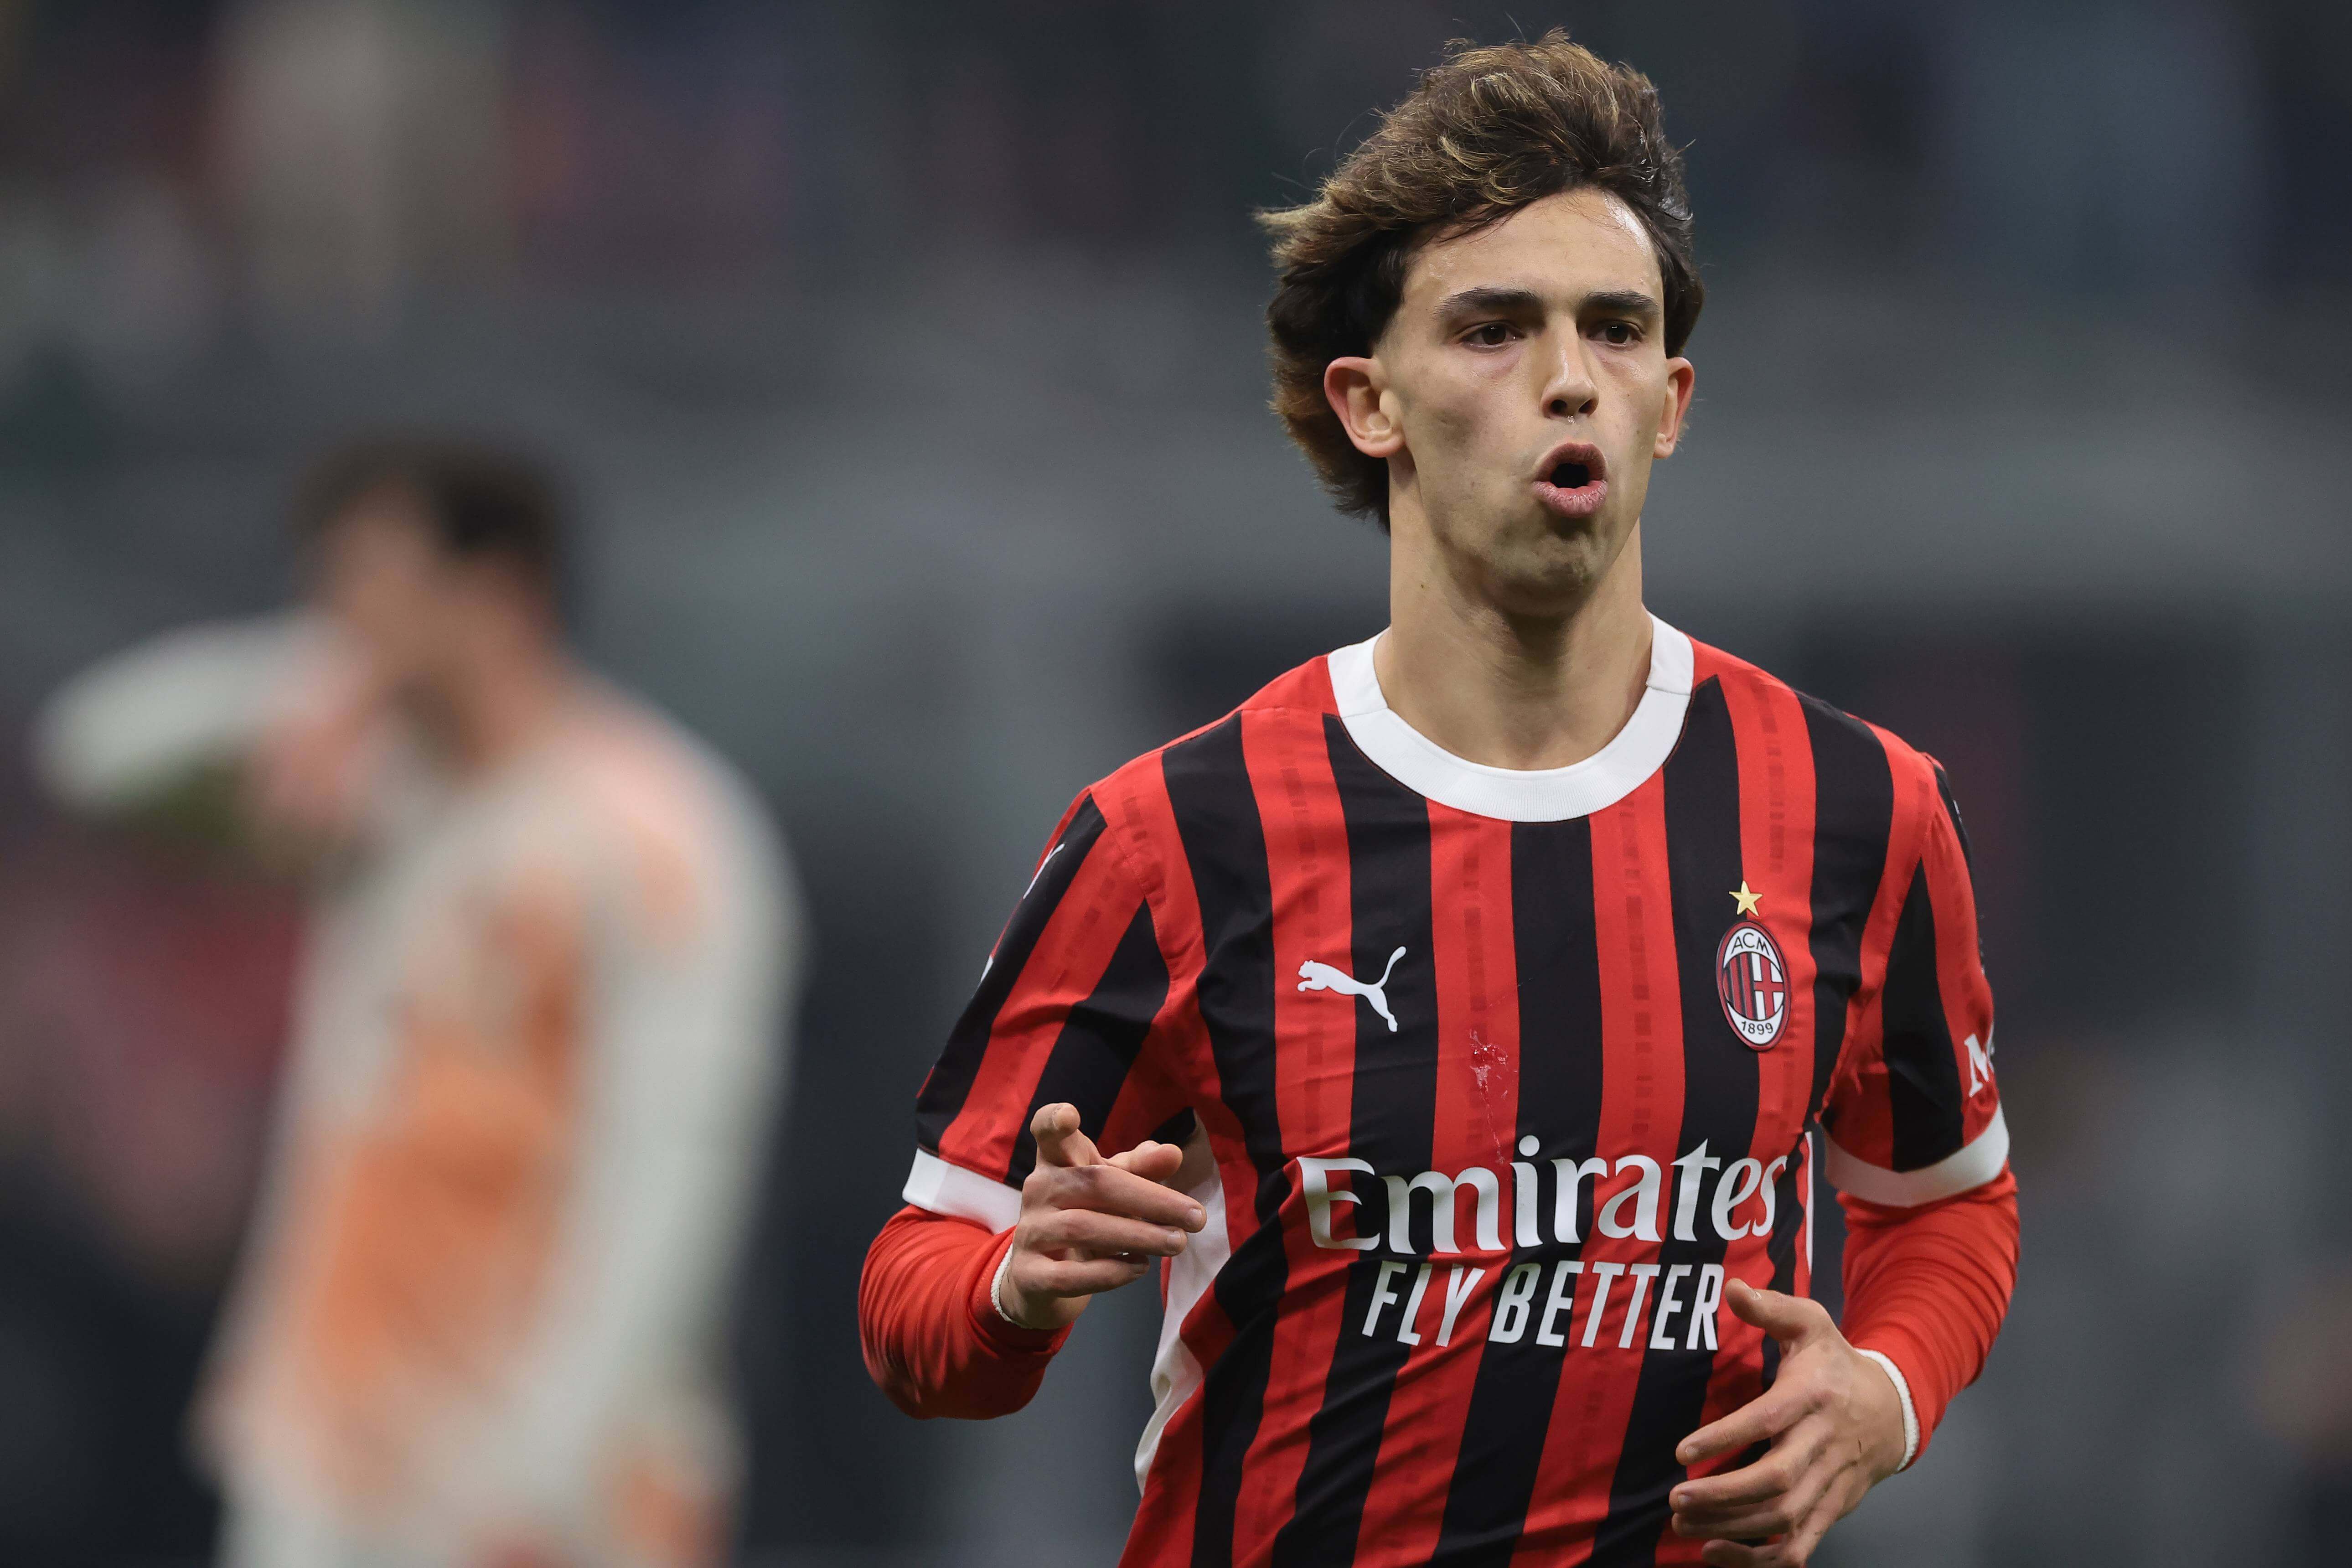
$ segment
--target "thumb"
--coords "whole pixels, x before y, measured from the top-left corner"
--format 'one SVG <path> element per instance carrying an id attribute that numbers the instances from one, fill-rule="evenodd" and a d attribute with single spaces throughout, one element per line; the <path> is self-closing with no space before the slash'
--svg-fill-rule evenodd
<path id="1" fill-rule="evenodd" d="M 1076 1107 L 1063 1101 L 1040 1108 L 1033 1118 L 1030 1129 L 1037 1150 L 1038 1164 L 1068 1167 L 1089 1165 L 1101 1163 L 1096 1145 L 1081 1131 L 1081 1118 Z"/>
<path id="2" fill-rule="evenodd" d="M 1818 1331 L 1827 1321 L 1827 1313 L 1817 1303 L 1770 1289 L 1760 1289 L 1735 1278 L 1727 1282 L 1725 1302 L 1741 1321 L 1764 1330 L 1773 1339 L 1784 1344 L 1794 1344 Z"/>

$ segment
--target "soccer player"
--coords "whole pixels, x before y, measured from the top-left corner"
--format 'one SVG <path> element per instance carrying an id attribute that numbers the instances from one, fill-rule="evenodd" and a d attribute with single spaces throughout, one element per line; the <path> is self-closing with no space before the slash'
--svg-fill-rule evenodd
<path id="1" fill-rule="evenodd" d="M 1161 1268 L 1166 1313 L 1137 1468 L 1143 1492 L 1125 1564 L 1799 1564 L 1870 1487 L 1914 1460 L 1990 1350 L 2015 1279 L 2016 1217 L 1963 830 L 1939 767 L 1916 750 L 1659 621 L 1643 608 L 1641 520 L 1653 463 L 1675 451 L 1693 393 L 1685 345 L 1702 303 L 1680 167 L 1649 82 L 1553 36 L 1453 55 L 1301 206 L 1270 215 L 1280 281 L 1269 310 L 1277 410 L 1339 503 L 1387 529 L 1391 560 L 1389 627 L 1281 677 L 1223 720 L 1129 764 L 1084 792 L 1063 818 L 921 1096 L 908 1201 L 870 1249 L 860 1300 L 869 1368 L 911 1414 L 987 1417 L 1021 1406 L 1091 1297 Z M 1840 1188 L 1849 1224 L 1843 1329 L 1808 1298 L 1816 1169 Z"/>
<path id="2" fill-rule="evenodd" d="M 723 1289 L 784 1061 L 779 1018 L 789 992 L 797 921 L 779 845 L 748 789 L 700 743 L 583 669 L 564 648 L 557 606 L 561 512 L 547 479 L 513 458 L 467 445 L 408 441 L 356 447 L 322 465 L 300 510 L 314 603 L 293 618 L 179 632 L 86 672 L 55 700 L 44 721 L 42 756 L 58 792 L 91 810 L 156 810 L 235 830 L 256 849 L 308 863 L 317 891 L 276 1150 L 203 1408 L 203 1434 L 228 1495 L 226 1568 L 681 1568 L 721 1560 L 732 1441 L 714 1355 Z"/>

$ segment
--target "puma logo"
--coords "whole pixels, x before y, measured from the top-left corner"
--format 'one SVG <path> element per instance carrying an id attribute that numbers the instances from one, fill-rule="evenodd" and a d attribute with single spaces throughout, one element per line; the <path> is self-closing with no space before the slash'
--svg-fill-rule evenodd
<path id="1" fill-rule="evenodd" d="M 1298 969 L 1300 980 L 1297 989 L 1302 992 L 1329 990 L 1367 999 L 1391 1033 L 1398 1032 L 1399 1025 L 1388 1005 L 1384 988 L 1398 962 L 1404 956 L 1407 950 L 1400 945 L 1391 954 L 1379 982 L 1366 985 L 1331 965 L 1308 959 Z"/>

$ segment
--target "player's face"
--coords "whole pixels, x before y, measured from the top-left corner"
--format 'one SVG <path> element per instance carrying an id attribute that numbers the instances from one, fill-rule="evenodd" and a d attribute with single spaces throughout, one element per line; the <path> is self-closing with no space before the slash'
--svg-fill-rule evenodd
<path id="1" fill-rule="evenodd" d="M 1692 388 L 1690 362 L 1664 353 L 1661 271 L 1650 241 L 1633 214 L 1618 198 L 1585 188 L 1545 198 L 1482 232 L 1426 243 L 1410 261 L 1399 308 L 1370 357 L 1358 445 L 1365 424 L 1391 437 L 1392 525 L 1402 543 L 1417 529 L 1454 569 L 1475 576 L 1481 595 L 1511 613 L 1562 613 L 1581 600 L 1617 561 L 1643 512 L 1652 462 L 1673 452 Z"/>
<path id="2" fill-rule="evenodd" d="M 396 488 L 384 488 L 362 496 L 329 526 L 319 541 L 314 593 L 319 605 L 368 660 L 378 679 L 394 691 L 413 691 L 430 683 L 452 644 L 452 570 L 416 500 Z"/>

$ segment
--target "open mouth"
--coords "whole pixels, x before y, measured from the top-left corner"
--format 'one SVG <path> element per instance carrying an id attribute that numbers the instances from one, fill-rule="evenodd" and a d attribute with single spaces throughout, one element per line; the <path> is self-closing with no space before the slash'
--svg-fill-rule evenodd
<path id="1" fill-rule="evenodd" d="M 1549 465 L 1543 468 L 1535 487 L 1538 500 L 1547 510 L 1565 519 L 1583 519 L 1596 514 L 1609 490 L 1605 466 L 1599 448 L 1586 442 L 1567 442 L 1553 449 Z"/>

